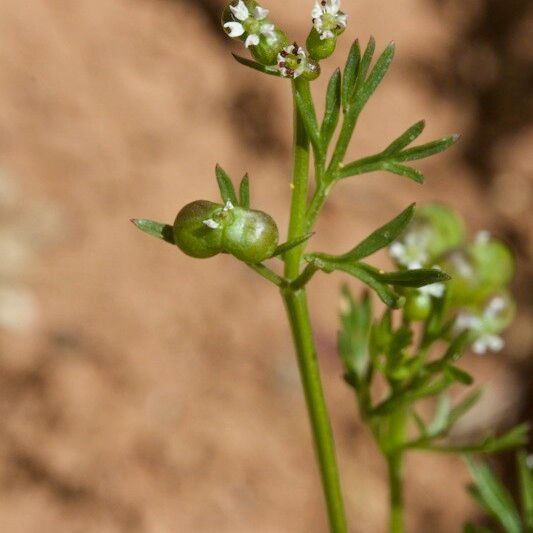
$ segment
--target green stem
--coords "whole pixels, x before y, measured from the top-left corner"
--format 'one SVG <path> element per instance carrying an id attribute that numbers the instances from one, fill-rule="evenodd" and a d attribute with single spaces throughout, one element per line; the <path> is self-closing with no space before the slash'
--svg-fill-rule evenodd
<path id="1" fill-rule="evenodd" d="M 403 457 L 402 452 L 395 452 L 387 457 L 389 483 L 390 505 L 390 533 L 403 533 L 404 529 L 403 508 L 403 500 L 402 461 Z"/>
<path id="2" fill-rule="evenodd" d="M 335 453 L 334 441 L 321 382 L 319 369 L 307 305 L 305 290 L 296 291 L 288 290 L 282 292 L 290 323 L 297 355 L 299 368 L 314 440 L 315 449 L 319 466 L 323 489 L 326 501 L 330 529 L 331 533 L 347 533 L 347 527 Z"/>
<path id="3" fill-rule="evenodd" d="M 347 528 L 335 454 L 334 442 L 320 377 L 320 373 L 307 305 L 305 289 L 295 290 L 289 287 L 281 290 L 290 324 L 297 356 L 301 379 L 308 411 L 327 509 L 331 533 L 347 533 Z M 294 100 L 294 147 L 293 190 L 291 205 L 288 240 L 296 238 L 306 233 L 306 215 L 309 178 L 309 142 L 301 116 Z M 297 279 L 300 274 L 304 244 L 289 250 L 285 255 L 285 277 L 291 280 Z M 294 95 L 304 83 L 303 94 L 308 94 L 307 82 L 296 80 L 293 85 Z"/>
<path id="4" fill-rule="evenodd" d="M 389 486 L 390 508 L 390 533 L 404 533 L 404 525 L 403 510 L 404 506 L 403 497 L 403 447 L 405 438 L 406 424 L 408 411 L 404 408 L 400 407 L 393 412 L 389 418 L 387 441 L 382 443 L 382 448 L 386 457 L 388 469 Z"/>

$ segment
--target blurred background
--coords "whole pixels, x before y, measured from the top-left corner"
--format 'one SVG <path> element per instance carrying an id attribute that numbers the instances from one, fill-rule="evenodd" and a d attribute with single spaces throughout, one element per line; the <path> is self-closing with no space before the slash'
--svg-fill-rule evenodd
<path id="1" fill-rule="evenodd" d="M 228 256 L 198 262 L 134 230 L 128 219 L 135 216 L 171 222 L 181 205 L 198 198 L 217 199 L 214 165 L 218 161 L 236 178 L 250 171 L 254 206 L 272 213 L 285 233 L 289 195 L 291 120 L 289 84 L 248 71 L 234 62 L 229 52 L 239 48 L 223 36 L 218 23 L 223 0 L 32 0 L 0 0 L 0 495 L 0 531 L 8 533 L 324 532 L 326 524 L 297 370 L 279 295 L 269 284 Z M 449 152 L 419 163 L 428 179 L 423 188 L 398 176 L 373 174 L 341 184 L 333 195 L 312 241 L 312 248 L 342 251 L 413 201 L 441 200 L 464 215 L 472 233 L 486 228 L 515 248 L 519 264 L 514 288 L 520 314 L 506 335 L 506 350 L 496 356 L 467 356 L 463 363 L 487 389 L 483 400 L 457 431 L 467 437 L 489 429 L 503 430 L 532 416 L 533 327 L 531 210 L 533 205 L 531 97 L 531 4 L 525 0 L 402 0 L 343 0 L 351 21 L 337 52 L 313 87 L 321 95 L 331 71 L 345 60 L 351 37 L 376 37 L 379 49 L 394 39 L 398 58 L 362 117 L 350 154 L 355 158 L 376 151 L 422 117 L 428 120 L 424 141 L 459 131 L 463 140 Z M 384 465 L 356 414 L 350 390 L 343 384 L 335 347 L 340 276 L 317 276 L 310 295 L 328 402 L 332 412 L 348 512 L 354 532 L 385 532 L 387 488 Z M 478 513 L 463 489 L 469 478 L 460 459 L 411 454 L 407 467 L 408 531 L 452 532 Z M 308 32 L 311 1 L 269 0 L 272 17 L 301 42 Z M 493 463 L 512 485 L 514 476 L 511 458 L 502 456 Z"/>

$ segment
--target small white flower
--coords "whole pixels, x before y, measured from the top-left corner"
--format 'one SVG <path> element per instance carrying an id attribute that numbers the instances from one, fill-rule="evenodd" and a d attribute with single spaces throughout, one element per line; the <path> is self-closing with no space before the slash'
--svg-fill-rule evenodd
<path id="1" fill-rule="evenodd" d="M 480 355 L 484 354 L 488 351 L 497 352 L 502 350 L 505 344 L 503 339 L 497 335 L 485 333 L 478 337 L 472 346 L 472 350 L 477 354 Z"/>
<path id="2" fill-rule="evenodd" d="M 220 227 L 220 223 L 211 218 L 203 221 L 203 224 L 210 228 L 211 229 L 217 229 Z"/>
<path id="3" fill-rule="evenodd" d="M 423 294 L 426 294 L 433 297 L 438 298 L 442 298 L 445 291 L 445 287 L 444 283 L 438 282 L 418 288 L 418 291 Z"/>
<path id="4" fill-rule="evenodd" d="M 335 37 L 336 33 L 335 32 L 346 27 L 347 25 L 347 15 L 340 11 L 340 0 L 317 0 L 314 6 L 311 14 L 314 27 L 319 34 L 321 40 Z"/>
<path id="5" fill-rule="evenodd" d="M 454 330 L 458 333 L 469 330 L 478 335 L 472 345 L 473 352 L 480 355 L 484 354 L 488 351 L 497 352 L 502 350 L 505 344 L 503 339 L 498 335 L 484 331 L 483 326 L 483 322 L 481 318 L 470 313 L 466 312 L 461 312 L 456 318 L 454 326 Z"/>
<path id="6" fill-rule="evenodd" d="M 489 242 L 491 238 L 491 234 L 488 230 L 485 230 L 478 232 L 475 238 L 475 242 L 478 244 L 485 244 Z"/>
<path id="7" fill-rule="evenodd" d="M 304 72 L 307 67 L 313 69 L 314 65 L 309 63 L 308 64 L 307 55 L 304 49 L 296 44 L 295 42 L 282 50 L 278 55 L 278 62 L 277 66 L 283 76 L 290 78 L 297 78 Z"/>
<path id="8" fill-rule="evenodd" d="M 429 260 L 429 256 L 427 250 L 430 238 L 430 232 L 419 230 L 406 233 L 402 241 L 394 241 L 389 248 L 389 255 L 400 264 L 405 266 L 409 269 L 415 269 L 420 268 Z"/>
<path id="9" fill-rule="evenodd" d="M 226 212 L 230 210 L 234 209 L 234 206 L 230 200 L 228 200 L 225 205 L 223 209 L 223 212 Z"/>
<path id="10" fill-rule="evenodd" d="M 255 9 L 252 15 L 243 0 L 239 0 L 237 4 L 229 6 L 234 17 L 238 21 L 227 22 L 223 25 L 229 36 L 233 38 L 242 37 L 246 32 L 247 36 L 244 43 L 246 48 L 260 44 L 261 35 L 265 36 L 269 43 L 276 40 L 275 27 L 272 23 L 262 22 L 269 15 L 269 10 L 258 6 Z"/>

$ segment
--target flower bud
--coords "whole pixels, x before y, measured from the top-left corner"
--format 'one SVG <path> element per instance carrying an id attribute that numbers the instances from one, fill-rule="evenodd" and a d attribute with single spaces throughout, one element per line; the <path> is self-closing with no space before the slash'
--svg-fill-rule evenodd
<path id="1" fill-rule="evenodd" d="M 222 16 L 222 25 L 227 34 L 233 38 L 239 38 L 250 51 L 255 60 L 264 65 L 272 65 L 276 64 L 278 53 L 289 43 L 286 35 L 267 18 L 269 11 L 253 0 L 238 0 L 225 7 Z"/>

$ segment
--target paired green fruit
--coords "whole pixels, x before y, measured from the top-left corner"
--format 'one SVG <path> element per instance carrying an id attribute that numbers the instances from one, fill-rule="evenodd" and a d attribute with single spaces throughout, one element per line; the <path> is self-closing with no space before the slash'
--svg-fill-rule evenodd
<path id="1" fill-rule="evenodd" d="M 279 234 L 275 221 L 267 214 L 261 211 L 246 209 L 232 205 L 228 202 L 225 206 L 204 200 L 200 200 L 191 203 L 182 208 L 176 217 L 173 228 L 175 244 L 186 254 L 198 258 L 204 258 L 211 257 L 220 253 L 228 253 L 243 261 L 250 263 L 260 263 L 273 255 L 278 243 Z"/>

